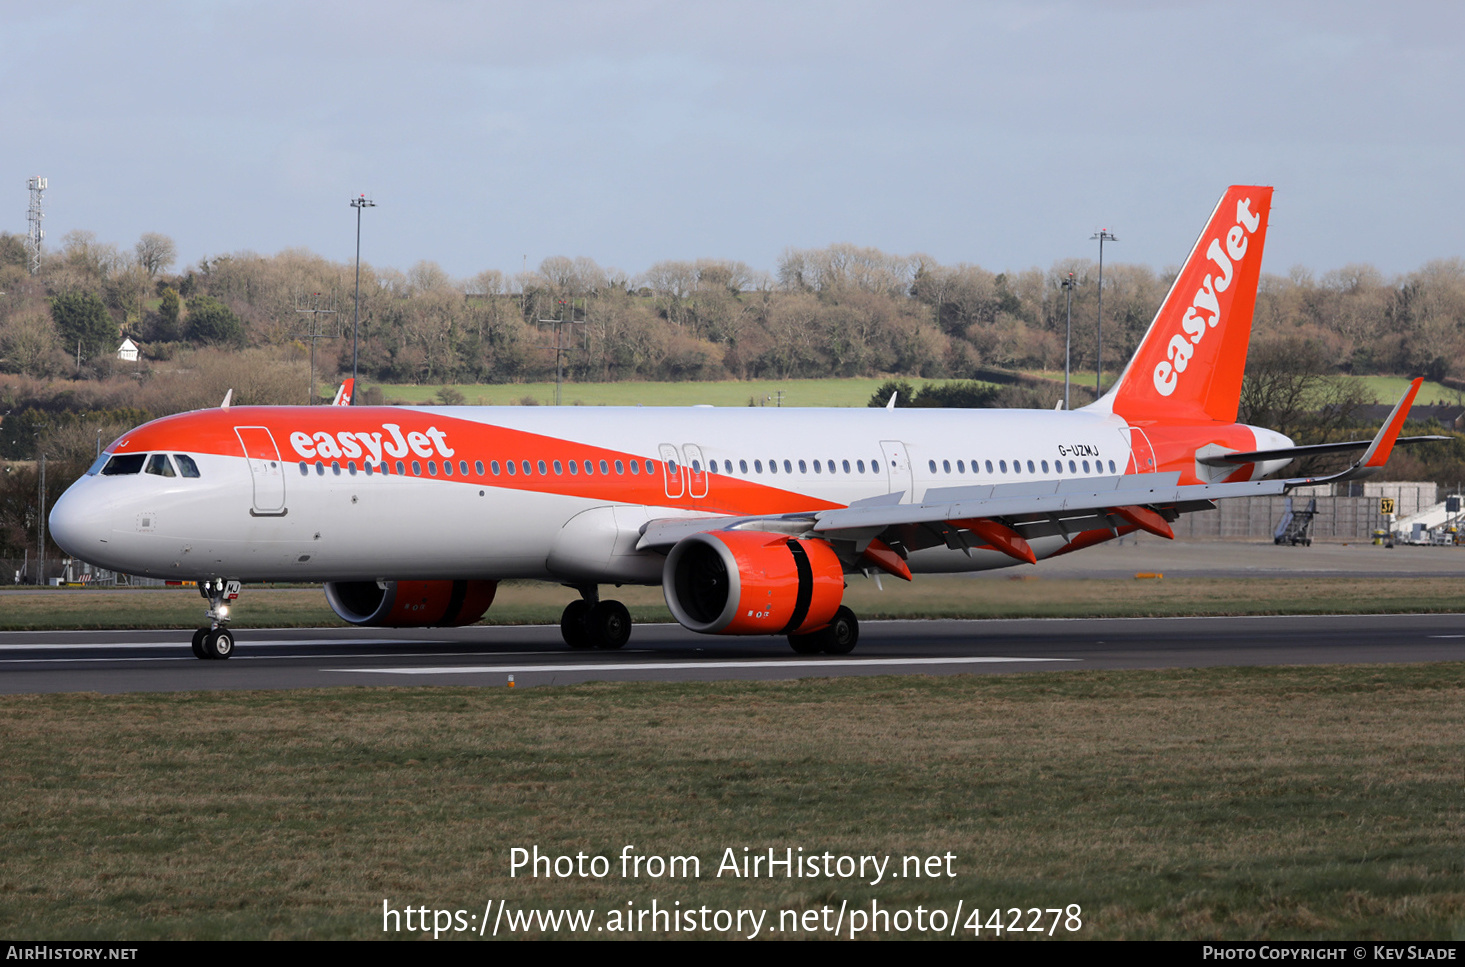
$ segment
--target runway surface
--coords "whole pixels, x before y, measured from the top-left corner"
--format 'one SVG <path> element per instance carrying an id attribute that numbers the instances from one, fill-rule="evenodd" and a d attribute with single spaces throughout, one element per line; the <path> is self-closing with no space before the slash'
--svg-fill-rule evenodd
<path id="1" fill-rule="evenodd" d="M 996 673 L 1066 670 L 1345 663 L 1404 663 L 1465 660 L 1465 614 L 1128 619 L 1050 619 L 864 622 L 858 649 L 847 657 L 794 655 L 783 639 L 721 639 L 695 635 L 675 625 L 638 625 L 628 646 L 617 652 L 572 651 L 561 643 L 557 626 L 479 627 L 417 631 L 348 629 L 242 630 L 235 656 L 227 661 L 200 661 L 191 656 L 188 631 L 0 632 L 0 693 L 120 692 L 402 685 L 466 685 L 484 687 L 525 687 L 599 680 L 679 681 L 733 679 L 785 679 L 850 675 Z"/>

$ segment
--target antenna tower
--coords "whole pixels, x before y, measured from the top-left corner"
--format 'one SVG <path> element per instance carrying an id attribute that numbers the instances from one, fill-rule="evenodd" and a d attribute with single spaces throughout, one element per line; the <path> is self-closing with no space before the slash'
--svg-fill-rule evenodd
<path id="1" fill-rule="evenodd" d="M 309 314 L 310 320 L 308 330 L 302 335 L 310 341 L 310 405 L 316 405 L 319 401 L 316 384 L 316 340 L 323 338 L 338 338 L 340 334 L 338 323 L 335 332 L 321 331 L 319 317 L 322 313 L 331 315 L 336 314 L 334 293 L 323 300 L 321 293 L 316 292 L 307 297 L 296 297 L 296 312 Z"/>
<path id="2" fill-rule="evenodd" d="M 28 214 L 28 230 L 29 270 L 32 275 L 37 274 L 40 268 L 41 250 L 44 233 L 41 223 L 44 216 L 43 209 L 43 194 L 47 187 L 47 178 L 38 176 L 28 179 L 30 198 Z"/>

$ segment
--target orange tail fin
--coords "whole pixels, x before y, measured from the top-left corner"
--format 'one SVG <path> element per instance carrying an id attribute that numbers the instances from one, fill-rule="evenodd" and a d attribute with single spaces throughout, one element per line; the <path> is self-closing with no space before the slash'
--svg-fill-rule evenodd
<path id="1" fill-rule="evenodd" d="M 1223 196 L 1120 380 L 1099 403 L 1133 423 L 1154 421 L 1235 423 L 1237 413 L 1273 191 L 1271 187 L 1233 186 Z"/>

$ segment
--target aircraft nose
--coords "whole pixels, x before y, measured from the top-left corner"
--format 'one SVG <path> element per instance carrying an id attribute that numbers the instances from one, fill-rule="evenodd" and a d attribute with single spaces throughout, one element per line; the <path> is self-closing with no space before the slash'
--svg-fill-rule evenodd
<path id="1" fill-rule="evenodd" d="M 59 547 L 69 555 L 87 560 L 90 556 L 87 551 L 97 548 L 106 536 L 106 523 L 96 501 L 83 492 L 85 479 L 70 488 L 58 499 L 49 516 L 48 521 L 51 537 Z"/>

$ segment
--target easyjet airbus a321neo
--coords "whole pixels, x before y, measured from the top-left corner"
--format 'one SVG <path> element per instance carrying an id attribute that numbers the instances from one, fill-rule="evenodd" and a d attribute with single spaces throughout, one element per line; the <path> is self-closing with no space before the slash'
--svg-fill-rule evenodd
<path id="1" fill-rule="evenodd" d="M 1235 423 L 1272 194 L 1268 187 L 1232 187 L 1225 193 L 1120 381 L 1100 401 L 1076 411 L 708 408 L 229 407 L 186 413 L 149 422 L 117 439 L 56 505 L 49 521 L 57 544 L 82 561 L 132 574 L 197 582 L 211 606 L 192 642 L 199 658 L 226 658 L 234 648 L 227 607 L 244 581 L 321 581 L 335 613 L 361 626 L 456 626 L 477 622 L 490 606 L 501 578 L 529 578 L 562 583 L 580 592 L 563 613 L 562 634 L 572 648 L 618 648 L 632 633 L 627 608 L 598 594 L 600 585 L 661 584 L 671 613 L 689 630 L 713 635 L 785 635 L 796 652 L 844 653 L 855 647 L 859 624 L 841 598 L 850 574 L 971 571 L 1034 562 L 1140 530 L 1171 537 L 1170 521 L 1227 497 L 1278 493 L 1311 480 L 1261 480 L 1304 450 L 1277 432 Z M 1360 459 L 1335 479 L 1366 475 L 1383 466 L 1418 385 L 1417 381 Z"/>

